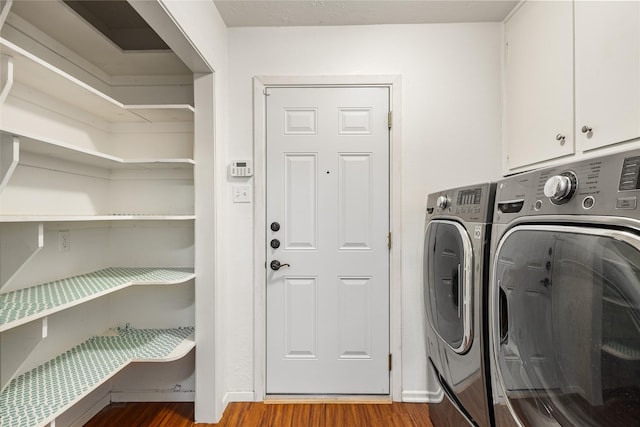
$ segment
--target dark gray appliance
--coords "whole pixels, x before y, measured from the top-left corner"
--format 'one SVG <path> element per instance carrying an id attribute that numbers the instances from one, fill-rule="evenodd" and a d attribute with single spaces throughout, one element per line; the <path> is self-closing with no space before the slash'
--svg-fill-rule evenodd
<path id="1" fill-rule="evenodd" d="M 442 401 L 430 405 L 430 413 L 434 426 L 438 427 L 471 425 L 483 427 L 492 425 L 491 407 L 488 403 L 490 381 L 487 375 L 486 359 L 488 355 L 485 314 L 489 265 L 490 225 L 494 203 L 495 184 L 485 183 L 479 185 L 457 188 L 428 195 L 424 241 L 423 280 L 424 301 L 428 323 L 426 337 L 429 368 L 435 375 L 444 393 Z"/>
<path id="2" fill-rule="evenodd" d="M 492 237 L 492 266 L 489 305 L 490 314 L 491 370 L 495 373 L 492 398 L 497 427 L 514 426 L 630 426 L 640 424 L 640 213 L 638 202 L 640 195 L 640 149 L 516 175 L 498 182 Z"/>

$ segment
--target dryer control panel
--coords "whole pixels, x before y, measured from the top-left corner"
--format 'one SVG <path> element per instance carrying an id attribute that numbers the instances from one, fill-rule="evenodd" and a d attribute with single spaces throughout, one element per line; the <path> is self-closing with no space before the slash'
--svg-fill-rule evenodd
<path id="1" fill-rule="evenodd" d="M 427 218 L 434 216 L 446 216 L 455 217 L 463 221 L 470 222 L 478 222 L 482 223 L 491 221 L 493 209 L 493 198 L 496 184 L 488 183 L 446 190 L 431 194 L 427 197 Z"/>
<path id="2" fill-rule="evenodd" d="M 640 195 L 640 149 L 625 152 L 537 170 L 512 176 L 498 182 L 496 192 L 496 206 L 494 222 L 503 223 L 511 221 L 519 216 L 548 215 L 572 215 L 621 216 L 639 219 L 638 202 Z"/>

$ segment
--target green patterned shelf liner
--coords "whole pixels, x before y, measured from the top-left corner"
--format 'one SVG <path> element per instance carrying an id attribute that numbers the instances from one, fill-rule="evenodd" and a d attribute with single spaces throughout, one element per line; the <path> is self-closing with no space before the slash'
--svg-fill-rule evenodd
<path id="1" fill-rule="evenodd" d="M 64 408 L 74 403 L 100 384 L 112 376 L 133 360 L 146 359 L 161 359 L 168 356 L 176 347 L 194 332 L 194 327 L 186 327 L 174 329 L 137 329 L 127 328 L 117 328 L 118 335 L 110 336 L 95 336 L 57 357 L 13 379 L 0 394 L 0 426 L 13 427 L 32 427 L 47 424 Z"/>
<path id="2" fill-rule="evenodd" d="M 112 267 L 81 275 L 71 277 L 0 295 L 0 326 L 59 307 L 102 293 L 129 283 L 149 283 L 178 282 L 186 280 L 193 276 L 194 268 L 146 268 L 124 267 Z"/>

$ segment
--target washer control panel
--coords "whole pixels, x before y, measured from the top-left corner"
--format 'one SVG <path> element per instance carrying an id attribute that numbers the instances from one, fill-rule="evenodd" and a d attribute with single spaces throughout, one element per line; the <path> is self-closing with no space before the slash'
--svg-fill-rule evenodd
<path id="1" fill-rule="evenodd" d="M 496 205 L 494 222 L 508 222 L 518 216 L 537 215 L 579 215 L 622 216 L 640 219 L 640 211 L 637 206 L 640 195 L 640 148 L 625 152 L 537 170 L 511 176 L 498 182 L 496 190 Z"/>

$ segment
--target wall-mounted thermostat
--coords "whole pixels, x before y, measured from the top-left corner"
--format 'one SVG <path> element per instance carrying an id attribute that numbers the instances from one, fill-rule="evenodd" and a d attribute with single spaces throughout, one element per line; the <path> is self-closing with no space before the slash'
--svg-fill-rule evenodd
<path id="1" fill-rule="evenodd" d="M 239 161 L 232 161 L 229 167 L 231 177 L 249 177 L 253 175 L 252 161 L 247 160 L 243 160 Z"/>

